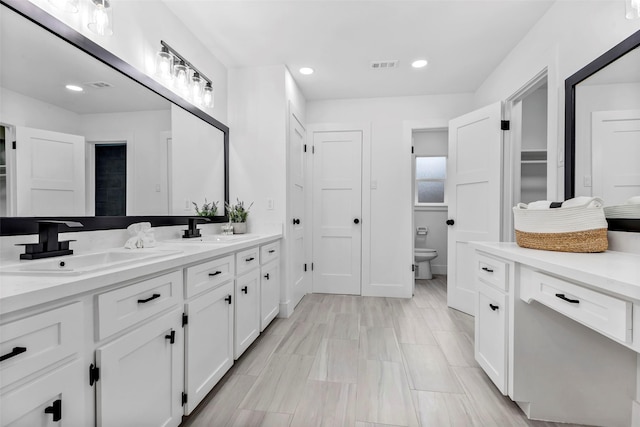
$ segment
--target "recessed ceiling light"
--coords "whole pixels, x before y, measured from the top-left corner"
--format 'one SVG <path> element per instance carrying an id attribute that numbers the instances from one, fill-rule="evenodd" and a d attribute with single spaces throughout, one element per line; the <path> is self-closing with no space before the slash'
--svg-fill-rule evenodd
<path id="1" fill-rule="evenodd" d="M 68 90 L 76 92 L 82 92 L 83 90 L 83 88 L 79 86 L 70 84 L 69 84 L 65 86 Z"/>
<path id="2" fill-rule="evenodd" d="M 299 69 L 299 72 L 304 75 L 309 75 L 314 73 L 314 70 L 311 68 L 307 67 L 303 67 Z"/>
<path id="3" fill-rule="evenodd" d="M 422 68 L 426 66 L 428 62 L 424 59 L 420 59 L 413 62 L 412 65 L 413 68 Z"/>

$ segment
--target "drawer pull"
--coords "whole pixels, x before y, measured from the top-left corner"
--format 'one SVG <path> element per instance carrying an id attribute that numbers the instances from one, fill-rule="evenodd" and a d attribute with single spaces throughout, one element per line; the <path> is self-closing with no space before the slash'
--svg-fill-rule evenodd
<path id="1" fill-rule="evenodd" d="M 248 262 L 252 261 L 256 258 L 252 257 L 249 257 L 251 258 L 246 258 L 245 261 Z"/>
<path id="2" fill-rule="evenodd" d="M 248 287 L 246 286 L 242 288 L 241 291 L 246 294 L 248 293 Z"/>
<path id="3" fill-rule="evenodd" d="M 557 297 L 570 303 L 579 304 L 579 300 L 577 299 L 572 299 L 565 296 L 565 294 L 561 294 L 559 293 L 554 295 Z"/>
<path id="4" fill-rule="evenodd" d="M 138 299 L 138 304 L 141 304 L 149 302 L 153 300 L 161 297 L 161 294 L 154 293 L 152 296 L 146 299 Z"/>
<path id="5" fill-rule="evenodd" d="M 171 330 L 169 334 L 167 335 L 165 335 L 165 339 L 168 339 L 170 342 L 170 344 L 174 344 L 175 342 L 175 330 Z"/>
<path id="6" fill-rule="evenodd" d="M 265 276 L 264 274 L 264 279 L 265 277 L 268 281 L 270 278 L 270 276 L 268 272 Z"/>
<path id="7" fill-rule="evenodd" d="M 10 358 L 14 357 L 27 351 L 27 347 L 14 347 L 12 351 L 11 352 L 4 355 L 0 356 L 0 362 Z"/>
<path id="8" fill-rule="evenodd" d="M 267 252 L 270 253 L 270 254 L 275 252 L 275 249 L 272 249 Z"/>
<path id="9" fill-rule="evenodd" d="M 217 271 L 213 273 L 209 273 L 210 278 L 211 277 L 216 276 L 223 273 L 221 272 L 223 271 Z"/>
<path id="10" fill-rule="evenodd" d="M 227 300 L 228 304 L 230 304 L 232 303 L 232 299 L 231 295 L 228 295 L 225 299 L 226 302 Z"/>
<path id="11" fill-rule="evenodd" d="M 61 411 L 62 413 L 61 400 L 59 399 L 55 401 L 54 401 L 52 405 L 48 407 L 45 408 L 44 413 L 48 414 L 52 414 L 54 423 L 55 422 L 57 422 L 61 420 L 62 416 Z"/>
<path id="12" fill-rule="evenodd" d="M 495 311 L 499 309 L 499 306 L 497 305 L 491 304 L 490 302 L 489 306 L 491 309 L 491 310 Z"/>
<path id="13" fill-rule="evenodd" d="M 494 272 L 494 270 L 487 267 L 482 267 L 482 270 L 487 272 L 492 273 Z"/>

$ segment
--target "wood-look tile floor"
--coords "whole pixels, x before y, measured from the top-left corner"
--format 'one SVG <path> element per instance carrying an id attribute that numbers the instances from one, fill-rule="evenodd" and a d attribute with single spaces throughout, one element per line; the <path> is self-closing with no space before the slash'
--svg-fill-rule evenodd
<path id="1" fill-rule="evenodd" d="M 446 276 L 437 276 L 432 280 L 417 280 L 414 299 L 400 299 L 314 294 L 305 296 L 289 319 L 277 318 L 236 363 L 194 413 L 183 423 L 184 427 L 264 426 L 283 427 L 336 426 L 359 427 L 410 426 L 530 426 L 551 427 L 557 424 L 527 420 L 515 403 L 500 394 L 475 361 L 473 345 L 474 318 L 446 306 Z"/>

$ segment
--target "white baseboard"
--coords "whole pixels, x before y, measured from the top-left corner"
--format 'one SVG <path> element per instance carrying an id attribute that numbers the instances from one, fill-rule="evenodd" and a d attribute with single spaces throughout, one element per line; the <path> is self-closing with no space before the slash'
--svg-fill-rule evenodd
<path id="1" fill-rule="evenodd" d="M 386 297 L 405 298 L 410 298 L 412 297 L 411 293 L 412 291 L 411 287 L 403 286 L 399 284 L 370 284 L 362 287 L 362 296 Z"/>
<path id="2" fill-rule="evenodd" d="M 433 263 L 431 267 L 432 271 L 432 274 L 443 275 L 447 275 L 447 266 L 446 264 L 442 265 L 433 265 Z"/>
<path id="3" fill-rule="evenodd" d="M 277 317 L 284 318 L 289 318 L 293 313 L 295 307 L 293 305 L 291 300 L 289 300 L 285 302 L 280 302 L 279 306 L 280 308 L 279 313 Z"/>

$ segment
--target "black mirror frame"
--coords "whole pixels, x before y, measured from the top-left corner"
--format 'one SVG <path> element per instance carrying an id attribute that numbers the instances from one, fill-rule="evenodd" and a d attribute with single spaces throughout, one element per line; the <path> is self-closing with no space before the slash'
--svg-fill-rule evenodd
<path id="1" fill-rule="evenodd" d="M 206 122 L 223 132 L 224 136 L 224 173 L 225 177 L 224 190 L 225 203 L 229 202 L 229 129 L 230 128 L 183 99 L 148 76 L 41 9 L 29 1 L 21 0 L 0 0 L 0 3 L 32 22 L 126 76 Z M 149 221 L 154 226 L 185 225 L 188 221 L 189 216 L 128 216 L 112 217 L 57 217 L 55 219 L 80 221 L 84 226 L 80 231 L 88 231 L 112 229 L 123 229 L 136 222 Z M 0 236 L 32 234 L 37 234 L 37 221 L 41 219 L 52 219 L 52 217 L 5 217 L 0 219 Z M 225 208 L 225 215 L 212 218 L 212 222 L 220 223 L 229 221 Z"/>
<path id="2" fill-rule="evenodd" d="M 575 197 L 575 100 L 575 86 L 597 72 L 601 70 L 613 62 L 639 46 L 640 46 L 640 31 L 637 31 L 630 36 L 591 62 L 565 80 L 565 139 L 564 180 L 564 200 Z M 640 231 L 640 220 L 630 219 L 625 219 L 615 220 L 609 219 L 609 230 L 614 231 Z"/>

